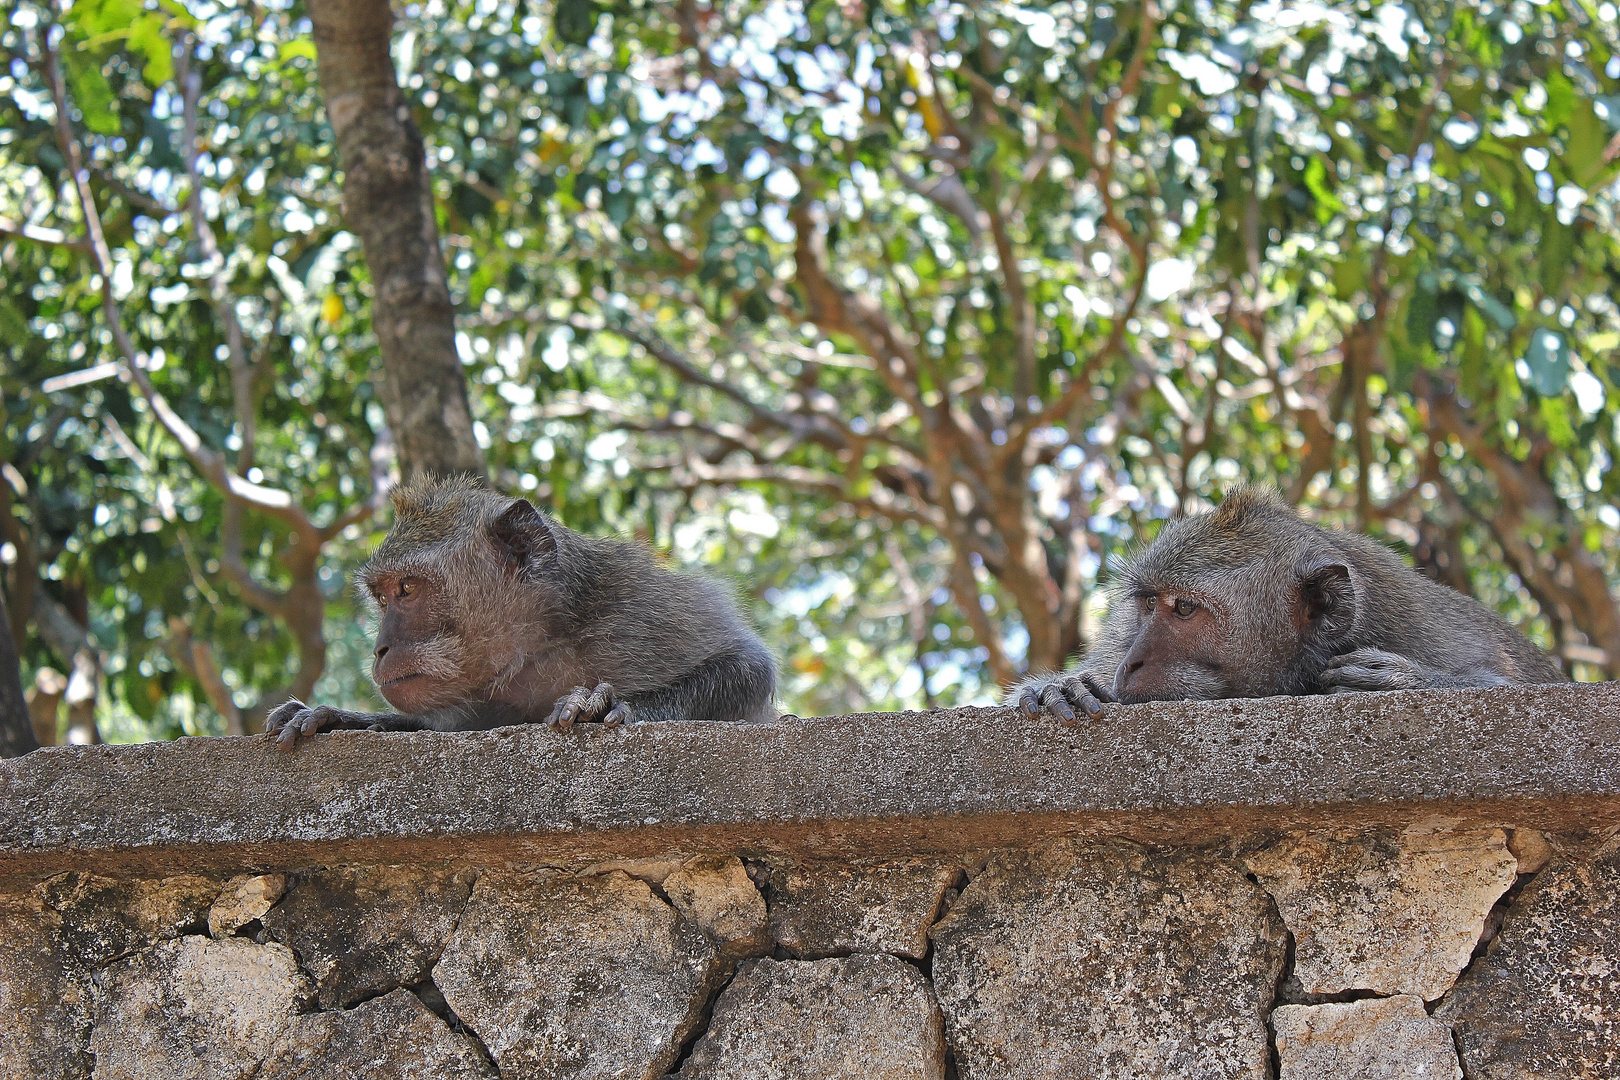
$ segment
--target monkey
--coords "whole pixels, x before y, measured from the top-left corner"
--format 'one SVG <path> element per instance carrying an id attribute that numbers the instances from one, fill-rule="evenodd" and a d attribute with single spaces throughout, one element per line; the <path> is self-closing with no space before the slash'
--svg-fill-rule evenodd
<path id="1" fill-rule="evenodd" d="M 466 731 L 536 722 L 563 730 L 577 723 L 623 724 L 682 719 L 753 721 L 774 718 L 775 664 L 770 654 L 723 589 L 709 580 L 664 569 L 643 545 L 579 535 L 542 513 L 525 499 L 504 497 L 470 478 L 413 481 L 392 492 L 395 524 L 357 577 L 357 589 L 377 622 L 371 676 L 382 696 L 396 711 L 372 715 L 290 700 L 269 713 L 266 727 L 283 749 L 330 728 Z"/>
<path id="2" fill-rule="evenodd" d="M 1268 487 L 1239 486 L 1212 512 L 1169 521 L 1152 544 L 1126 565 L 1094 649 L 1070 672 L 1028 677 L 1002 699 L 1032 716 L 1046 709 L 1065 722 L 1075 722 L 1077 708 L 1093 720 L 1103 716 L 1102 704 L 1453 687 L 1483 687 L 1568 681 L 1561 668 L 1510 624 L 1476 600 L 1423 576 L 1374 539 L 1354 533 L 1324 530 L 1304 521 Z"/>

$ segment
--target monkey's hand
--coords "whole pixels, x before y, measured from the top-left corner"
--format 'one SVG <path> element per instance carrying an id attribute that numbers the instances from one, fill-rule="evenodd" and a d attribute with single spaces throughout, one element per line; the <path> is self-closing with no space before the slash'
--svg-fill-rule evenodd
<path id="1" fill-rule="evenodd" d="M 613 686 L 603 681 L 593 689 L 582 686 L 576 687 L 567 695 L 558 700 L 545 722 L 548 726 L 558 729 L 569 729 L 577 722 L 599 722 L 610 727 L 631 722 L 634 718 L 629 704 L 617 698 Z"/>
<path id="2" fill-rule="evenodd" d="M 1015 701 L 1025 714 L 1031 717 L 1038 716 L 1043 710 L 1048 710 L 1065 723 L 1077 722 L 1077 708 L 1091 720 L 1101 719 L 1104 714 L 1102 703 L 1117 701 L 1110 691 L 1101 686 L 1091 674 L 1081 672 L 1034 677 L 1024 681 L 1008 697 L 1008 703 Z"/>
<path id="3" fill-rule="evenodd" d="M 301 738 L 311 736 L 321 731 L 343 728 L 375 728 L 384 717 L 338 709 L 325 705 L 309 706 L 294 697 L 271 711 L 266 718 L 265 732 L 276 737 L 277 746 L 282 749 L 294 749 Z"/>
<path id="4" fill-rule="evenodd" d="M 1434 684 L 1421 667 L 1403 655 L 1374 648 L 1363 648 L 1333 658 L 1319 680 L 1322 691 L 1330 693 L 1416 689 Z"/>

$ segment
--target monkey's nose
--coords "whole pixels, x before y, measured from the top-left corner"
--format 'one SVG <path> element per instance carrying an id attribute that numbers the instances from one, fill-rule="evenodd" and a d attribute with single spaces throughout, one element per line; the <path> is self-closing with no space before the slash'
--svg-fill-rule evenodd
<path id="1" fill-rule="evenodd" d="M 374 650 L 374 658 L 380 661 L 389 650 L 389 646 L 385 644 L 378 644 Z"/>

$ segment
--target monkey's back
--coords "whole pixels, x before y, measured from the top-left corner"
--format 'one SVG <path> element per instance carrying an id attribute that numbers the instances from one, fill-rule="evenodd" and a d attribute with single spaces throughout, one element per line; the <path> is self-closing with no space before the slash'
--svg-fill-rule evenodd
<path id="1" fill-rule="evenodd" d="M 662 687 L 717 656 L 741 650 L 768 664 L 770 660 L 756 636 L 744 625 L 733 598 L 720 585 L 702 576 L 667 569 L 642 543 L 587 537 L 559 527 L 557 557 L 563 588 L 573 602 L 561 605 L 566 632 L 582 661 L 602 673 L 612 673 L 610 681 L 625 694 Z"/>
<path id="2" fill-rule="evenodd" d="M 1319 529 L 1309 526 L 1363 577 L 1364 606 L 1353 631 L 1354 647 L 1384 649 L 1457 674 L 1482 669 L 1499 672 L 1510 682 L 1530 684 L 1567 681 L 1567 677 L 1553 660 L 1499 614 L 1477 600 L 1429 578 L 1406 564 L 1396 553 L 1371 538 L 1355 533 Z"/>

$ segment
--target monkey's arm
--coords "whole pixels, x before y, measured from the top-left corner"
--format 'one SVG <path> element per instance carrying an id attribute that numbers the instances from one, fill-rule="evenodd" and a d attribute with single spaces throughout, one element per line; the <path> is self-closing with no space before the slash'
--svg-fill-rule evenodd
<path id="1" fill-rule="evenodd" d="M 546 723 L 565 728 L 576 722 L 600 721 L 606 724 L 682 720 L 748 721 L 770 718 L 775 675 L 773 663 L 766 651 L 751 642 L 742 642 L 737 648 L 712 656 L 696 668 L 665 686 L 620 696 L 606 681 L 593 688 L 579 687 L 558 701 Z"/>
<path id="2" fill-rule="evenodd" d="M 394 713 L 361 713 L 322 705 L 310 706 L 296 699 L 290 699 L 267 715 L 265 733 L 275 736 L 278 747 L 292 750 L 300 740 L 322 731 L 339 730 L 366 730 L 403 732 L 428 730 L 447 731 L 483 730 L 523 722 L 527 719 L 509 706 L 487 703 L 461 708 L 440 709 L 417 715 Z"/>
<path id="3" fill-rule="evenodd" d="M 1362 648 L 1333 658 L 1319 679 L 1322 691 L 1328 693 L 1440 688 L 1488 687 L 1514 685 L 1514 680 L 1498 671 L 1483 665 L 1476 665 L 1465 671 L 1451 671 L 1414 660 L 1398 653 L 1374 648 Z"/>

